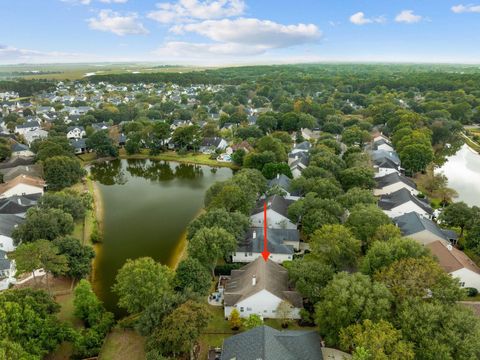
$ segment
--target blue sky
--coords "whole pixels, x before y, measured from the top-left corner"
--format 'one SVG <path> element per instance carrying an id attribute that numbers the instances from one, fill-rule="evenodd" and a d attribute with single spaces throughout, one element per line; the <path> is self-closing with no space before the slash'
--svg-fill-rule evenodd
<path id="1" fill-rule="evenodd" d="M 480 63 L 480 2 L 435 0 L 343 0 L 339 1 L 305 0 L 286 1 L 280 0 L 174 0 L 168 1 L 148 0 L 1 0 L 0 7 L 2 18 L 0 25 L 0 64 L 25 63 L 127 61 L 209 65 L 330 61 L 423 62 Z"/>

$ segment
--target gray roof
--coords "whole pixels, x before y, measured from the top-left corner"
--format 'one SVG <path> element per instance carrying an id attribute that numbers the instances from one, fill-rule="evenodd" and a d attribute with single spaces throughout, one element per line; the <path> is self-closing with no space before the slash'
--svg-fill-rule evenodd
<path id="1" fill-rule="evenodd" d="M 12 152 L 16 152 L 25 151 L 29 150 L 29 147 L 26 145 L 16 142 L 12 144 L 11 147 Z"/>
<path id="2" fill-rule="evenodd" d="M 227 306 L 232 306 L 245 299 L 263 290 L 266 290 L 281 299 L 290 302 L 294 307 L 301 308 L 303 305 L 302 298 L 300 294 L 290 289 L 288 281 L 288 273 L 286 269 L 273 261 L 265 261 L 262 257 L 258 257 L 256 260 L 237 270 L 232 270 L 230 279 L 228 280 L 224 294 L 224 304 Z M 256 285 L 252 285 L 252 278 L 256 276 Z"/>
<path id="3" fill-rule="evenodd" d="M 387 186 L 400 182 L 402 182 L 411 187 L 415 189 L 416 189 L 416 185 L 414 181 L 410 179 L 403 175 L 398 174 L 397 172 L 394 172 L 389 174 L 375 179 L 377 183 L 377 188 L 381 189 Z"/>
<path id="4" fill-rule="evenodd" d="M 399 167 L 401 163 L 397 153 L 394 151 L 379 150 L 375 150 L 370 152 L 372 159 L 373 163 L 377 165 L 383 164 L 386 163 L 391 163 L 395 164 L 396 167 Z"/>
<path id="5" fill-rule="evenodd" d="M 269 181 L 268 186 L 270 188 L 276 186 L 278 186 L 285 190 L 285 191 L 290 192 L 290 186 L 291 180 L 286 175 L 282 174 L 277 174 L 277 176 L 273 179 Z"/>
<path id="6" fill-rule="evenodd" d="M 305 141 L 301 143 L 300 143 L 295 146 L 295 149 L 304 150 L 308 150 L 312 147 L 311 146 L 310 142 L 306 141 Z"/>
<path id="7" fill-rule="evenodd" d="M 437 224 L 415 212 L 410 212 L 394 219 L 394 221 L 400 229 L 404 236 L 409 236 L 426 230 L 445 240 L 449 240 L 438 226 Z"/>
<path id="8" fill-rule="evenodd" d="M 37 194 L 33 194 L 20 196 L 16 195 L 6 198 L 0 200 L 0 214 L 22 214 L 26 212 L 30 208 L 36 205 L 38 200 L 42 196 L 41 192 Z"/>
<path id="9" fill-rule="evenodd" d="M 306 360 L 323 360 L 320 338 L 316 331 L 310 330 L 280 331 L 264 325 L 242 333 L 233 336 L 224 340 L 221 358 L 223 360 Z"/>
<path id="10" fill-rule="evenodd" d="M 21 156 L 23 157 L 17 157 L 13 158 L 6 162 L 0 163 L 0 169 L 3 169 L 15 167 L 21 165 L 28 165 L 33 164 L 35 160 L 33 156 L 29 157 L 25 157 Z"/>
<path id="11" fill-rule="evenodd" d="M 0 169 L 0 173 L 2 173 L 4 182 L 12 180 L 20 175 L 27 175 L 33 177 L 42 177 L 43 175 L 42 166 L 35 164 L 33 165 L 21 165 L 9 168 Z"/>
<path id="12" fill-rule="evenodd" d="M 72 146 L 76 149 L 85 149 L 86 147 L 86 143 L 85 139 L 70 139 L 69 141 L 71 145 Z"/>
<path id="13" fill-rule="evenodd" d="M 223 139 L 220 137 L 209 137 L 203 139 L 201 146 L 210 147 L 214 146 L 217 147 L 218 147 Z"/>
<path id="14" fill-rule="evenodd" d="M 299 233 L 297 230 L 289 229 L 268 229 L 267 237 L 268 243 L 268 250 L 274 254 L 288 254 L 293 255 L 294 251 L 293 246 L 284 244 L 285 241 L 299 241 Z M 260 253 L 263 251 L 264 243 L 264 235 L 263 228 L 250 228 L 245 237 L 238 245 L 237 251 L 242 252 Z"/>
<path id="15" fill-rule="evenodd" d="M 37 122 L 39 121 L 30 121 L 20 125 L 16 125 L 16 128 L 27 128 L 38 127 L 41 125 Z"/>
<path id="16" fill-rule="evenodd" d="M 376 150 L 378 150 L 378 146 L 383 145 L 385 144 L 390 146 L 391 148 L 392 146 L 392 144 L 388 141 L 384 139 L 380 139 L 376 141 L 374 141 L 373 145 L 373 149 Z"/>
<path id="17" fill-rule="evenodd" d="M 24 219 L 18 216 L 10 214 L 0 214 L 0 235 L 4 235 L 5 236 L 10 237 L 15 227 L 22 223 L 23 223 Z"/>
<path id="18" fill-rule="evenodd" d="M 5 251 L 1 250 L 0 251 L 0 270 L 9 270 L 11 266 L 11 261 L 7 259 L 7 254 Z"/>
<path id="19" fill-rule="evenodd" d="M 407 189 L 403 188 L 387 195 L 382 195 L 377 205 L 384 210 L 390 210 L 410 201 L 411 201 L 421 208 L 427 213 L 432 214 L 433 210 L 430 205 L 424 202 L 415 196 L 410 193 Z"/>
<path id="20" fill-rule="evenodd" d="M 287 212 L 289 204 L 290 206 L 295 200 L 288 200 L 279 195 L 273 195 L 264 200 L 258 201 L 255 208 L 251 214 L 257 214 L 264 211 L 264 202 L 267 202 L 267 209 L 271 209 L 276 212 L 284 216 L 285 217 L 289 217 Z"/>

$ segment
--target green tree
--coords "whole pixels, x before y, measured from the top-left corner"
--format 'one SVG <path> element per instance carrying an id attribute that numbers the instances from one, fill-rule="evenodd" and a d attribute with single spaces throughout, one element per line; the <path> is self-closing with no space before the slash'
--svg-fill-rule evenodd
<path id="1" fill-rule="evenodd" d="M 46 160 L 53 157 L 59 156 L 74 157 L 74 151 L 68 140 L 65 136 L 61 137 L 57 136 L 55 137 L 48 137 L 47 139 L 41 140 L 34 144 L 33 151 L 36 152 L 36 159 L 42 161 Z"/>
<path id="2" fill-rule="evenodd" d="M 443 210 L 439 217 L 440 222 L 452 227 L 459 227 L 461 230 L 460 237 L 462 237 L 465 229 L 472 221 L 474 215 L 475 215 L 471 208 L 467 204 L 463 202 L 457 202 L 452 204 L 451 204 Z"/>
<path id="3" fill-rule="evenodd" d="M 247 318 L 243 321 L 243 325 L 246 330 L 249 330 L 259 326 L 261 326 L 263 325 L 263 321 L 261 317 L 259 315 L 255 314 L 250 314 L 248 318 Z"/>
<path id="4" fill-rule="evenodd" d="M 190 240 L 196 233 L 200 229 L 206 227 L 213 227 L 215 226 L 224 229 L 231 234 L 237 239 L 241 238 L 245 235 L 246 231 L 249 226 L 249 218 L 245 215 L 239 212 L 229 212 L 224 209 L 212 209 L 197 217 L 188 225 L 187 232 L 187 239 Z"/>
<path id="5" fill-rule="evenodd" d="M 231 329 L 234 330 L 239 330 L 242 325 L 242 320 L 240 316 L 240 311 L 239 313 L 238 309 L 235 308 L 231 311 L 229 321 Z"/>
<path id="6" fill-rule="evenodd" d="M 375 196 L 373 195 L 371 190 L 354 187 L 349 189 L 346 193 L 338 197 L 338 201 L 347 209 L 351 209 L 357 205 L 362 204 L 376 204 L 377 200 Z"/>
<path id="7" fill-rule="evenodd" d="M 196 259 L 191 257 L 188 257 L 180 262 L 177 268 L 174 281 L 175 288 L 181 291 L 189 290 L 200 295 L 208 295 L 211 285 L 211 278 L 208 269 Z"/>
<path id="8" fill-rule="evenodd" d="M 89 275 L 92 267 L 92 260 L 95 256 L 95 253 L 91 246 L 81 244 L 79 240 L 70 236 L 66 236 L 68 237 L 54 239 L 53 243 L 58 249 L 60 254 L 65 256 L 67 260 L 68 268 L 66 275 L 75 279 L 82 279 Z"/>
<path id="9" fill-rule="evenodd" d="M 339 178 L 344 190 L 348 190 L 354 188 L 372 189 L 375 185 L 374 174 L 372 167 L 355 166 L 346 169 L 340 172 Z"/>
<path id="10" fill-rule="evenodd" d="M 363 244 L 369 246 L 373 240 L 378 228 L 383 225 L 390 224 L 391 222 L 390 218 L 381 210 L 375 205 L 359 205 L 352 209 L 346 222 L 346 226 L 351 229 L 352 232 L 357 239 L 361 240 Z"/>
<path id="11" fill-rule="evenodd" d="M 388 319 L 390 315 L 392 295 L 384 284 L 373 281 L 367 276 L 359 273 L 349 274 L 344 271 L 334 276 L 333 280 L 322 290 L 322 300 L 315 306 L 315 318 L 316 322 L 319 327 L 320 334 L 324 337 L 329 346 L 335 346 L 339 344 L 339 334 L 340 330 L 354 324 L 359 323 L 366 319 L 377 321 L 384 319 Z"/>
<path id="12" fill-rule="evenodd" d="M 428 164 L 432 162 L 434 155 L 431 145 L 419 144 L 413 144 L 405 147 L 399 154 L 403 166 L 410 174 L 414 174 L 421 171 L 424 171 Z"/>
<path id="13" fill-rule="evenodd" d="M 375 232 L 372 238 L 372 242 L 379 241 L 385 241 L 383 242 L 389 241 L 393 239 L 399 238 L 402 236 L 401 231 L 396 225 L 392 224 L 386 224 L 384 225 L 380 225 Z"/>
<path id="14" fill-rule="evenodd" d="M 54 190 L 59 190 L 73 185 L 80 181 L 86 173 L 82 167 L 80 161 L 74 158 L 63 156 L 55 156 L 46 159 L 44 162 L 44 175 L 49 189 Z"/>
<path id="15" fill-rule="evenodd" d="M 359 347 L 367 350 L 370 355 L 367 359 L 378 360 L 412 360 L 416 357 L 413 348 L 413 344 L 402 339 L 401 331 L 394 328 L 392 324 L 384 320 L 375 323 L 367 319 L 361 324 L 355 324 L 341 330 L 340 333 L 340 345 L 343 350 L 356 352 Z"/>
<path id="16" fill-rule="evenodd" d="M 140 312 L 155 302 L 158 297 L 163 293 L 172 291 L 173 271 L 166 266 L 155 262 L 154 260 L 148 257 L 133 260 L 128 259 L 121 269 L 118 271 L 115 282 L 112 289 L 119 297 L 118 305 L 127 310 L 131 315 Z"/>
<path id="17" fill-rule="evenodd" d="M 282 327 L 286 328 L 291 320 L 292 313 L 293 311 L 293 307 L 289 302 L 285 301 L 281 301 L 278 305 L 276 310 L 277 316 L 281 321 Z"/>
<path id="18" fill-rule="evenodd" d="M 93 150 L 96 154 L 97 158 L 108 157 L 118 157 L 118 150 L 114 145 L 112 139 L 108 135 L 107 130 L 100 130 L 102 131 L 97 131 L 90 136 L 86 141 L 86 145 L 89 149 Z"/>
<path id="19" fill-rule="evenodd" d="M 71 215 L 74 220 L 83 220 L 87 209 L 91 208 L 92 199 L 89 194 L 85 194 L 79 195 L 78 193 L 71 191 L 65 191 L 61 192 L 47 192 L 39 199 L 38 203 L 38 207 L 42 209 L 59 209 Z"/>
<path id="20" fill-rule="evenodd" d="M 287 163 L 266 163 L 262 170 L 262 173 L 266 179 L 271 179 L 275 178 L 278 174 L 283 174 L 290 178 L 292 178 L 292 176 L 290 168 Z"/>

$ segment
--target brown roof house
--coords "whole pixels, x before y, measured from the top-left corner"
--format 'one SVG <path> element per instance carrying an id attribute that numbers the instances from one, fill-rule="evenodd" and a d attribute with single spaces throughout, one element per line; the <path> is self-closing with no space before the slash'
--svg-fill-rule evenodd
<path id="1" fill-rule="evenodd" d="M 295 319 L 300 319 L 300 310 L 303 306 L 302 298 L 300 294 L 289 287 L 288 274 L 286 269 L 273 261 L 269 261 L 265 262 L 263 258 L 259 257 L 254 261 L 237 270 L 233 270 L 230 278 L 227 282 L 224 294 L 224 310 L 225 318 L 229 317 L 231 312 L 235 308 L 240 312 L 240 316 L 244 318 L 252 314 L 257 314 L 264 318 L 279 318 L 277 311 L 279 304 L 285 301 L 291 305 L 291 310 L 288 318 Z"/>
<path id="2" fill-rule="evenodd" d="M 463 252 L 448 244 L 448 245 L 440 241 L 436 241 L 425 245 L 430 249 L 432 253 L 438 260 L 441 267 L 453 277 L 459 278 L 461 286 L 475 288 L 480 291 L 480 268 Z"/>
<path id="3" fill-rule="evenodd" d="M 34 194 L 44 194 L 45 181 L 39 178 L 31 177 L 27 175 L 19 175 L 13 179 L 3 184 L 0 184 L 0 198 L 4 198 L 14 196 L 20 196 Z"/>

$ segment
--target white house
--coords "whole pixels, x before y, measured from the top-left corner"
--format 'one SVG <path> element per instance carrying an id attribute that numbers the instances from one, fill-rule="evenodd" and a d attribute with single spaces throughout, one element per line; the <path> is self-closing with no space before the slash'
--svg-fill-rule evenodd
<path id="1" fill-rule="evenodd" d="M 241 317 L 245 318 L 252 314 L 256 314 L 264 318 L 278 318 L 277 311 L 278 305 L 283 301 L 288 302 L 291 306 L 290 318 L 295 319 L 300 319 L 300 310 L 303 306 L 302 298 L 300 294 L 289 288 L 287 270 L 273 261 L 266 261 L 261 257 L 237 270 L 233 270 L 224 290 L 224 312 L 225 318 L 229 318 L 232 311 L 235 307 L 239 312 Z"/>
<path id="2" fill-rule="evenodd" d="M 387 140 L 383 138 L 372 141 L 374 142 L 372 148 L 375 150 L 394 151 L 393 145 Z"/>
<path id="3" fill-rule="evenodd" d="M 401 168 L 401 163 L 397 153 L 394 151 L 376 150 L 370 152 L 375 173 L 375 177 L 381 177 L 395 172 L 400 173 L 402 169 Z"/>
<path id="4" fill-rule="evenodd" d="M 0 250 L 7 252 L 15 251 L 15 246 L 11 235 L 14 229 L 21 224 L 25 220 L 21 217 L 16 215 L 10 214 L 0 214 Z"/>
<path id="5" fill-rule="evenodd" d="M 12 180 L 0 185 L 0 198 L 5 198 L 16 195 L 25 195 L 41 193 L 42 194 L 44 193 L 45 181 L 39 178 L 36 178 L 25 175 L 20 175 Z"/>
<path id="6" fill-rule="evenodd" d="M 396 172 L 391 173 L 380 177 L 375 178 L 376 183 L 376 187 L 373 191 L 375 196 L 378 196 L 392 193 L 401 189 L 406 189 L 414 195 L 418 195 L 420 193 L 416 188 L 415 182 L 408 178 Z"/>
<path id="7" fill-rule="evenodd" d="M 42 129 L 34 129 L 36 130 L 32 130 L 28 131 L 23 134 L 26 141 L 30 146 L 35 140 L 42 139 L 48 137 L 48 132 Z"/>
<path id="8" fill-rule="evenodd" d="M 480 269 L 466 254 L 449 244 L 447 245 L 440 241 L 436 241 L 426 245 L 438 260 L 441 267 L 454 278 L 458 278 L 462 287 L 469 287 L 474 288 L 480 291 Z"/>
<path id="9" fill-rule="evenodd" d="M 0 250 L 0 290 L 4 290 L 8 289 L 10 284 L 15 282 L 15 272 L 16 274 L 15 261 L 13 260 L 9 260 L 5 251 Z"/>
<path id="10" fill-rule="evenodd" d="M 17 142 L 14 142 L 11 146 L 12 157 L 29 157 L 34 156 L 34 154 L 27 145 L 22 144 Z"/>
<path id="11" fill-rule="evenodd" d="M 413 195 L 407 189 L 403 188 L 387 195 L 382 195 L 377 205 L 392 219 L 411 212 L 415 212 L 431 220 L 433 214 L 433 210 L 428 203 L 425 202 Z"/>
<path id="12" fill-rule="evenodd" d="M 86 132 L 84 128 L 81 126 L 72 126 L 67 129 L 67 138 L 70 139 L 81 139 L 86 136 Z"/>
<path id="13" fill-rule="evenodd" d="M 227 148 L 228 144 L 226 140 L 222 138 L 218 137 L 211 137 L 209 138 L 204 138 L 204 139 L 201 144 L 199 149 L 201 153 L 208 154 L 214 153 L 217 150 L 223 151 Z"/>
<path id="14" fill-rule="evenodd" d="M 24 135 L 26 132 L 35 130 L 40 129 L 40 125 L 38 121 L 29 121 L 31 122 L 27 122 L 21 125 L 17 125 L 15 128 L 15 132 L 21 135 Z"/>
<path id="15" fill-rule="evenodd" d="M 291 180 L 286 175 L 282 174 L 277 174 L 277 176 L 268 182 L 268 188 L 267 193 L 274 193 L 278 194 L 282 193 L 284 198 L 288 200 L 296 200 L 300 199 L 300 194 L 296 191 L 291 190 Z"/>
<path id="16" fill-rule="evenodd" d="M 450 239 L 450 232 L 443 231 L 436 223 L 431 220 L 426 218 L 415 212 L 410 212 L 395 218 L 394 221 L 395 223 L 401 231 L 402 235 L 415 240 L 421 244 L 424 245 L 438 241 L 448 244 L 456 239 Z"/>
<path id="17" fill-rule="evenodd" d="M 300 238 L 298 230 L 267 229 L 267 248 L 270 253 L 269 259 L 278 263 L 281 263 L 292 260 L 295 250 L 299 250 Z M 264 249 L 264 229 L 259 227 L 257 228 L 250 228 L 243 240 L 239 242 L 236 250 L 232 255 L 232 261 L 235 262 L 244 263 L 251 262 L 262 256 L 261 254 Z"/>
<path id="18" fill-rule="evenodd" d="M 267 224 L 268 228 L 279 229 L 297 229 L 297 225 L 291 222 L 288 218 L 287 210 L 289 205 L 293 203 L 293 200 L 288 200 L 278 195 L 274 195 L 264 200 L 258 202 L 250 217 L 252 227 L 263 227 L 264 221 L 264 203 L 267 203 Z"/>

